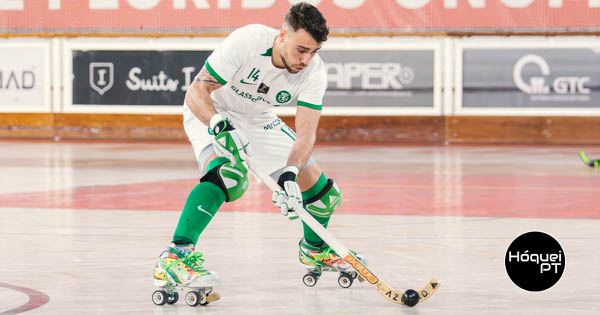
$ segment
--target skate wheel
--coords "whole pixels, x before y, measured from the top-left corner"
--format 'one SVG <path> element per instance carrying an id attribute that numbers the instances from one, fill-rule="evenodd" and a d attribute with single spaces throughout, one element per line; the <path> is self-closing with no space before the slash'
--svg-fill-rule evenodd
<path id="1" fill-rule="evenodd" d="M 173 304 L 175 304 L 178 300 L 179 296 L 178 292 L 174 292 L 168 299 L 166 303 L 170 305 Z"/>
<path id="2" fill-rule="evenodd" d="M 204 292 L 200 292 L 200 299 L 199 304 L 203 306 L 207 305 L 210 302 L 207 300 L 207 296 Z"/>
<path id="3" fill-rule="evenodd" d="M 159 305 L 163 305 L 168 302 L 168 297 L 167 293 L 163 290 L 157 290 L 153 292 L 152 296 L 152 300 L 154 304 Z"/>
<path id="4" fill-rule="evenodd" d="M 343 288 L 348 288 L 352 285 L 353 281 L 353 279 L 351 275 L 347 273 L 343 272 L 341 272 L 339 277 L 338 280 L 338 284 Z"/>
<path id="5" fill-rule="evenodd" d="M 185 297 L 186 303 L 190 306 L 194 307 L 201 303 L 201 295 L 199 292 L 195 291 L 191 291 L 187 293 Z"/>
<path id="6" fill-rule="evenodd" d="M 352 279 L 357 279 L 358 275 L 358 272 L 354 271 L 348 273 L 351 275 Z"/>
<path id="7" fill-rule="evenodd" d="M 303 282 L 306 286 L 311 287 L 315 286 L 317 282 L 319 277 L 314 273 L 310 272 L 310 273 L 305 274 L 303 278 Z"/>

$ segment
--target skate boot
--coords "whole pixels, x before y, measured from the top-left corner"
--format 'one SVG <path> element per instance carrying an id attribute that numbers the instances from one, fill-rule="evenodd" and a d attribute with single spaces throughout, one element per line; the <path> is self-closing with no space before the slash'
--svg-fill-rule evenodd
<path id="1" fill-rule="evenodd" d="M 354 269 L 328 246 L 324 244 L 320 247 L 316 247 L 307 243 L 303 238 L 299 244 L 299 259 L 301 263 L 310 266 L 307 273 L 303 277 L 304 284 L 310 287 L 314 286 L 324 271 L 328 271 L 339 272 L 338 283 L 342 288 L 349 288 L 352 284 L 354 279 L 358 279 L 361 283 L 365 279 L 357 273 Z M 350 251 L 360 262 L 366 266 L 366 260 L 363 255 L 351 250 Z"/>
<path id="2" fill-rule="evenodd" d="M 152 294 L 152 300 L 156 305 L 173 304 L 177 302 L 179 297 L 179 293 L 187 289 L 187 293 L 185 297 L 186 303 L 191 306 L 204 305 L 217 300 L 220 298 L 219 294 L 213 291 L 213 287 L 219 284 L 220 280 L 217 274 L 208 270 L 203 266 L 204 260 L 201 252 L 195 252 L 193 244 L 185 245 L 176 245 L 172 243 L 159 257 L 154 270 L 154 279 L 155 285 L 160 288 Z"/>

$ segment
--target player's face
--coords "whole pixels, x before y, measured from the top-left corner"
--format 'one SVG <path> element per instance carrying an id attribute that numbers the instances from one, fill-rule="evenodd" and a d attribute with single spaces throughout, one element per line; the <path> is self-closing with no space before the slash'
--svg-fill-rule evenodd
<path id="1" fill-rule="evenodd" d="M 284 32 L 287 33 L 283 37 L 283 42 L 281 48 L 281 61 L 290 73 L 296 73 L 305 68 L 313 57 L 322 46 L 307 32 L 303 29 L 299 29 L 295 32 Z"/>

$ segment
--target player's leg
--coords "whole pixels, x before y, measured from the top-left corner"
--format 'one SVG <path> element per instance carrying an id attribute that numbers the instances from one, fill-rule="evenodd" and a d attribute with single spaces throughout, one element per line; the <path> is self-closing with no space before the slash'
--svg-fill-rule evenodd
<path id="1" fill-rule="evenodd" d="M 328 179 L 315 161 L 299 173 L 297 181 L 302 190 L 302 195 L 304 203 L 304 207 L 322 226 L 327 227 L 332 216 L 342 203 L 342 191 L 332 178 Z M 339 256 L 329 248 L 317 234 L 304 223 L 303 224 L 304 235 L 299 244 L 299 257 L 301 262 L 308 265 L 314 265 L 317 269 L 330 267 L 337 270 L 343 270 L 349 267 L 347 263 Z M 357 252 L 351 251 L 361 261 L 366 262 L 363 256 Z"/>
<path id="2" fill-rule="evenodd" d="M 158 286 L 164 286 L 168 280 L 178 284 L 194 287 L 215 286 L 220 282 L 216 273 L 207 270 L 203 265 L 202 252 L 195 252 L 195 245 L 200 235 L 224 202 L 236 200 L 242 196 L 248 186 L 247 169 L 240 163 L 232 163 L 226 158 L 216 156 L 211 144 L 212 140 L 207 132 L 207 128 L 196 119 L 189 119 L 184 110 L 184 124 L 186 132 L 191 141 L 198 161 L 202 176 L 198 185 L 192 189 L 187 199 L 182 212 L 170 246 L 160 255 L 155 270 L 155 281 Z"/>
<path id="3" fill-rule="evenodd" d="M 295 140 L 295 132 L 275 116 L 266 115 L 255 119 L 258 128 L 250 128 L 246 134 L 249 138 L 254 152 L 253 159 L 258 167 L 266 171 L 276 182 L 281 172 L 286 165 L 288 156 Z M 304 202 L 304 207 L 322 226 L 327 227 L 332 215 L 342 202 L 342 193 L 338 186 L 333 179 L 328 179 L 313 158 L 311 156 L 298 175 L 297 181 L 301 189 Z M 330 253 L 328 247 L 319 236 L 302 222 L 304 234 L 300 242 L 300 259 L 302 263 L 313 264 L 312 260 L 319 260 L 318 266 L 323 264 L 335 266 L 339 265 L 346 266 L 344 261 L 338 255 L 330 256 L 335 259 L 321 259 Z"/>
<path id="4" fill-rule="evenodd" d="M 337 208 L 341 205 L 342 197 L 341 191 L 332 179 L 327 179 L 324 173 L 315 161 L 298 173 L 297 181 L 302 191 L 302 197 L 305 209 L 322 225 L 326 228 L 332 215 Z M 324 241 L 303 222 L 304 236 L 304 240 L 309 244 L 316 246 L 321 246 Z"/>

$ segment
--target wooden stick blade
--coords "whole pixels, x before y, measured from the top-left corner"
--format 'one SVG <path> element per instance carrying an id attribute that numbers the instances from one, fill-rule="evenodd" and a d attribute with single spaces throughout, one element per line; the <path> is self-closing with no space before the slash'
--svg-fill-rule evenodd
<path id="1" fill-rule="evenodd" d="M 403 292 L 394 290 L 372 273 L 373 272 L 351 254 L 348 254 L 344 259 L 349 265 L 357 271 L 360 277 L 362 277 L 378 290 L 377 291 L 389 301 L 398 304 L 404 305 L 402 298 Z M 425 286 L 418 291 L 419 299 L 418 303 L 422 303 L 434 294 L 440 288 L 440 283 L 436 280 L 432 278 Z"/>
<path id="2" fill-rule="evenodd" d="M 429 281 L 423 288 L 418 291 L 419 297 L 419 302 L 417 303 L 421 303 L 428 299 L 432 295 L 439 289 L 440 285 L 439 281 L 433 278 L 429 280 Z"/>
<path id="3" fill-rule="evenodd" d="M 401 299 L 403 293 L 392 289 L 384 283 L 376 276 L 363 264 L 355 257 L 350 253 L 348 249 L 344 246 L 303 208 L 301 207 L 295 211 L 301 219 L 305 223 L 326 243 L 352 267 L 357 271 L 359 276 L 368 282 L 378 290 L 378 292 L 391 302 L 404 305 Z M 278 185 L 269 175 L 265 173 L 256 166 L 252 159 L 248 158 L 246 161 L 249 167 L 257 177 L 261 179 L 265 185 L 273 191 L 281 190 Z M 431 279 L 424 288 L 418 292 L 419 298 L 418 304 L 425 301 L 439 288 L 440 284 L 435 279 Z"/>

